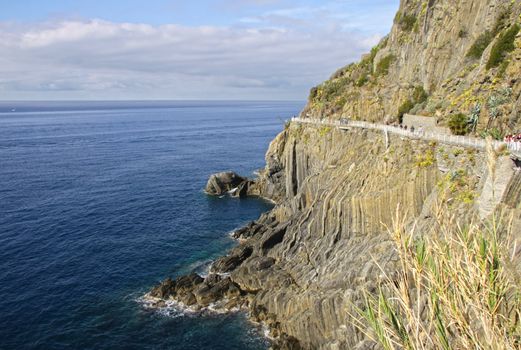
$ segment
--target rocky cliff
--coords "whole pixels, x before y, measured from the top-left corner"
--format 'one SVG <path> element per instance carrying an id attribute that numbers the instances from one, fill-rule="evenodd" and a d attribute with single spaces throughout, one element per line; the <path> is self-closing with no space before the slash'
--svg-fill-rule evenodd
<path id="1" fill-rule="evenodd" d="M 421 234 L 428 234 L 431 227 L 437 225 L 435 212 L 440 210 L 452 214 L 462 223 L 476 217 L 482 218 L 500 209 L 511 214 L 519 227 L 521 215 L 520 191 L 521 179 L 519 165 L 504 152 L 497 151 L 497 171 L 492 174 L 482 151 L 387 135 L 377 131 L 291 123 L 270 145 L 266 158 L 266 167 L 255 182 L 245 187 L 249 195 L 256 195 L 271 199 L 278 204 L 273 210 L 235 233 L 239 244 L 228 255 L 216 260 L 207 279 L 194 275 L 166 281 L 151 291 L 150 296 L 158 301 L 172 299 L 197 308 L 217 302 L 227 309 L 242 307 L 249 311 L 251 318 L 267 325 L 275 340 L 274 347 L 292 349 L 367 349 L 378 348 L 353 323 L 354 308 L 363 304 L 363 291 L 373 291 L 382 277 L 382 270 L 391 275 L 398 261 L 387 231 L 397 214 L 402 217 Z M 436 0 L 425 1 L 403 0 L 390 36 L 359 63 L 340 70 L 328 81 L 313 90 L 303 116 L 338 118 L 348 113 L 352 118 L 383 121 L 388 114 L 393 119 L 404 99 L 416 99 L 414 109 L 419 113 L 437 112 L 441 119 L 448 113 L 463 111 L 474 103 L 483 103 L 478 124 L 480 128 L 513 128 L 519 125 L 521 56 L 518 35 L 514 48 L 504 55 L 501 66 L 486 68 L 495 42 L 518 21 L 521 8 L 519 2 L 487 0 Z M 468 52 L 477 38 L 486 30 L 493 36 L 479 58 L 468 57 Z M 509 100 L 496 107 L 498 112 L 491 122 L 486 105 L 491 96 L 505 93 Z"/>
<path id="2" fill-rule="evenodd" d="M 521 1 L 513 0 L 402 0 L 390 34 L 359 62 L 340 69 L 327 81 L 312 89 L 307 107 L 302 115 L 335 117 L 346 116 L 356 119 L 379 121 L 394 121 L 405 111 L 438 118 L 442 124 L 447 123 L 450 116 L 456 113 L 463 113 L 471 119 L 476 133 L 492 132 L 497 133 L 517 132 L 521 124 L 521 80 L 518 75 L 521 70 L 521 41 L 519 33 Z"/>

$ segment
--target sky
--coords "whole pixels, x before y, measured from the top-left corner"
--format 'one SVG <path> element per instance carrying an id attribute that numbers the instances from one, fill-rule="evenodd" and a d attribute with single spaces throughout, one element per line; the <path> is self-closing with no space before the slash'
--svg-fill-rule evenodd
<path id="1" fill-rule="evenodd" d="M 305 100 L 310 88 L 325 80 L 337 69 L 358 59 L 388 33 L 400 0 L 124 0 L 0 0 L 0 100 L 174 100 L 199 99 L 252 100 Z"/>

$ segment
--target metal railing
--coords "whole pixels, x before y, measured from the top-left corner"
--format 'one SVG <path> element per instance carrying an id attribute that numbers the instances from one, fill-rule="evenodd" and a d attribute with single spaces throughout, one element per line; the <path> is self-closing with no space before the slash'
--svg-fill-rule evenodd
<path id="1" fill-rule="evenodd" d="M 386 132 L 395 134 L 414 139 L 421 139 L 431 141 L 436 141 L 441 143 L 480 149 L 486 149 L 486 141 L 483 139 L 466 136 L 459 136 L 421 131 L 417 130 L 413 131 L 394 126 L 358 121 L 349 120 L 343 121 L 336 120 L 301 118 L 293 117 L 290 122 L 319 125 L 341 128 L 342 127 L 351 127 L 367 129 L 380 130 Z M 495 149 L 505 145 L 509 150 L 511 152 L 517 155 L 521 155 L 521 142 L 506 142 L 494 140 L 492 144 Z"/>

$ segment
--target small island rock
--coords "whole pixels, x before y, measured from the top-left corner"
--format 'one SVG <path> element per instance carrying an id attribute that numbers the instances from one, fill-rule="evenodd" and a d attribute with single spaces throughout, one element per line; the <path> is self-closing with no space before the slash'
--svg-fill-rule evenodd
<path id="1" fill-rule="evenodd" d="M 214 195 L 218 196 L 223 195 L 227 193 L 234 197 L 244 196 L 247 192 L 249 181 L 247 178 L 242 177 L 237 174 L 233 172 L 221 172 L 216 174 L 211 175 L 206 185 L 205 192 L 210 195 Z"/>

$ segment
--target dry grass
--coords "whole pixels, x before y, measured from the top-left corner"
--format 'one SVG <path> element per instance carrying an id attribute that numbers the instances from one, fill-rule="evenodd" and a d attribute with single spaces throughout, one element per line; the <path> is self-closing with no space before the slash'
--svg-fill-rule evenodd
<path id="1" fill-rule="evenodd" d="M 433 223 L 428 232 L 415 233 L 416 229 L 407 223 L 406 214 L 399 215 L 399 207 L 393 226 L 389 231 L 398 254 L 399 268 L 391 275 L 381 268 L 385 277 L 378 287 L 376 293 L 366 293 L 365 304 L 354 317 L 355 323 L 359 329 L 387 350 L 402 349 L 420 350 L 429 349 L 481 349 L 502 350 L 521 349 L 521 285 L 514 261 L 517 242 L 512 240 L 512 221 L 496 213 L 487 221 L 463 219 L 448 215 L 449 211 L 444 204 L 444 194 L 440 191 L 437 205 L 433 209 Z M 494 184 L 496 175 L 497 155 L 489 138 L 487 144 L 487 168 Z"/>
<path id="2" fill-rule="evenodd" d="M 492 139 L 489 135 L 486 139 L 487 166 L 490 177 L 491 175 L 493 197 L 495 197 L 495 186 L 496 176 L 497 158 L 497 154 L 494 149 L 492 141 Z"/>
<path id="3" fill-rule="evenodd" d="M 397 273 L 386 277 L 375 294 L 367 294 L 364 308 L 359 310 L 357 321 L 360 329 L 386 349 L 521 349 L 521 333 L 520 314 L 521 308 L 520 287 L 513 282 L 505 266 L 509 263 L 509 244 L 514 244 L 508 240 L 509 225 L 504 225 L 505 220 L 493 218 L 487 225 L 472 224 L 462 228 L 449 218 L 439 222 L 434 232 L 423 238 L 415 237 L 406 227 L 405 220 L 396 220 L 391 232 L 399 257 L 400 266 Z M 365 331 L 369 325 L 370 331 Z"/>

